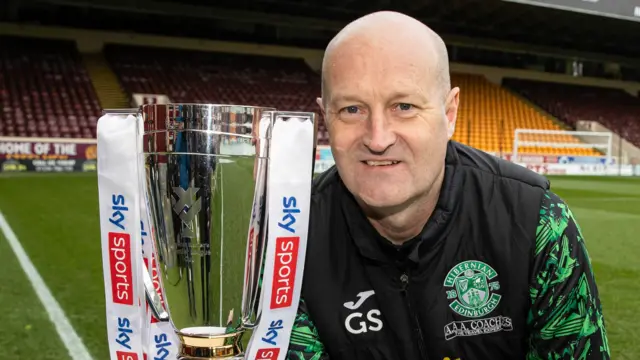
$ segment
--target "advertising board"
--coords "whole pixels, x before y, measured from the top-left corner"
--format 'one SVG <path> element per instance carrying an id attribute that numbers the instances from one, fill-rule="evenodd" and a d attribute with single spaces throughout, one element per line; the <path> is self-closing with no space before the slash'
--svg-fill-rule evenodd
<path id="1" fill-rule="evenodd" d="M 0 137 L 0 172 L 26 172 L 30 171 L 41 172 L 73 172 L 96 171 L 97 149 L 95 140 L 89 139 L 84 140 L 70 139 L 58 139 L 16 138 Z"/>
<path id="2" fill-rule="evenodd" d="M 640 176 L 640 166 L 628 165 L 614 165 L 592 164 L 553 164 L 517 163 L 517 164 L 543 175 L 571 175 L 600 176 Z"/>
<path id="3" fill-rule="evenodd" d="M 326 145 L 318 145 L 316 149 L 316 156 L 314 168 L 314 174 L 322 173 L 327 170 L 334 165 L 334 160 L 331 151 L 330 147 Z"/>

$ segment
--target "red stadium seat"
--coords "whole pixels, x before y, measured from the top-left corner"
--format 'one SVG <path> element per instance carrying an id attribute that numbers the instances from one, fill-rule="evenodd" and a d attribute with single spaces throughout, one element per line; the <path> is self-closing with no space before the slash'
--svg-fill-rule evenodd
<path id="1" fill-rule="evenodd" d="M 320 111 L 314 102 L 320 91 L 320 77 L 309 68 L 303 59 L 284 58 L 248 55 L 138 47 L 108 44 L 105 48 L 105 54 L 128 94 L 142 93 L 165 94 L 174 102 L 209 103 L 223 103 L 245 105 L 269 106 L 284 110 L 297 111 Z M 326 138 L 321 141 L 326 144 Z"/>
<path id="2" fill-rule="evenodd" d="M 76 48 L 74 42 L 10 37 L 2 36 L 0 40 L 3 45 L 0 49 L 0 78 L 4 79 L 6 86 L 0 93 L 5 104 L 3 111 L 7 124 L 15 118 L 18 125 L 30 124 L 30 120 L 36 121 L 33 126 L 29 125 L 24 131 L 6 127 L 6 135 L 17 136 L 36 136 L 43 137 L 59 135 L 57 131 L 46 131 L 57 122 L 65 124 L 68 116 L 82 116 L 86 113 L 100 115 L 99 103 Z M 79 104 L 79 111 L 70 104 Z M 95 124 L 83 124 L 88 127 L 95 127 Z"/>
<path id="3" fill-rule="evenodd" d="M 589 120 L 598 122 L 640 147 L 640 99 L 620 89 L 564 84 L 517 79 L 504 79 L 503 85 L 517 92 L 543 108 L 547 111 L 574 128 L 578 120 Z"/>

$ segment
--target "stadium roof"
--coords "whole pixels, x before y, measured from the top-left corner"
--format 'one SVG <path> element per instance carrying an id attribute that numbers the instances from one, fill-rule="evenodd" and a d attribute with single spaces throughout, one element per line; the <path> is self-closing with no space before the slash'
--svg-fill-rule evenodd
<path id="1" fill-rule="evenodd" d="M 498 40 L 519 43 L 522 49 L 531 45 L 593 53 L 622 56 L 636 64 L 640 63 L 640 40 L 640 22 L 630 21 L 508 2 L 501 0 L 269 0 L 216 0 L 214 8 L 202 0 L 137 0 L 132 2 L 125 0 L 11 0 L 7 6 L 12 8 L 10 21 L 37 21 L 50 26 L 61 20 L 67 26 L 98 27 L 115 31 L 120 25 L 126 29 L 140 31 L 137 27 L 162 29 L 166 35 L 173 35 L 167 31 L 181 32 L 174 35 L 208 34 L 224 36 L 228 31 L 222 32 L 214 28 L 222 23 L 236 23 L 239 34 L 243 24 L 259 25 L 259 32 L 265 40 L 272 34 L 274 39 L 287 28 L 312 30 L 314 35 L 307 35 L 308 48 L 323 46 L 335 32 L 348 22 L 363 14 L 382 9 L 397 10 L 411 15 L 425 22 L 450 41 L 478 43 L 477 38 L 486 39 L 485 43 Z M 244 29 L 248 39 L 252 38 Z"/>

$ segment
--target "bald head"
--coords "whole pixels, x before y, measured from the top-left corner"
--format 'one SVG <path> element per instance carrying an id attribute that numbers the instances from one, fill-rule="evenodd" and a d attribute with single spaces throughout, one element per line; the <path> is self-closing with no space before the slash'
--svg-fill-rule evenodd
<path id="1" fill-rule="evenodd" d="M 390 239 L 407 239 L 418 233 L 424 226 L 423 215 L 431 213 L 429 208 L 435 206 L 443 176 L 448 143 L 454 133 L 459 99 L 459 88 L 450 89 L 447 50 L 441 38 L 422 23 L 410 17 L 395 12 L 378 12 L 363 17 L 346 26 L 328 45 L 323 61 L 323 98 L 317 100 L 323 111 L 332 154 L 341 179 L 363 208 L 378 231 Z"/>
<path id="2" fill-rule="evenodd" d="M 388 11 L 381 11 L 364 16 L 352 22 L 342 29 L 330 42 L 325 51 L 322 66 L 322 95 L 325 105 L 328 99 L 327 92 L 331 82 L 332 71 L 340 57 L 351 56 L 355 53 L 368 57 L 385 56 L 392 56 L 404 59 L 410 59 L 418 66 L 424 66 L 425 73 L 419 75 L 423 76 L 440 90 L 444 100 L 451 87 L 450 83 L 448 57 L 447 50 L 444 42 L 439 35 L 418 20 L 400 13 Z"/>

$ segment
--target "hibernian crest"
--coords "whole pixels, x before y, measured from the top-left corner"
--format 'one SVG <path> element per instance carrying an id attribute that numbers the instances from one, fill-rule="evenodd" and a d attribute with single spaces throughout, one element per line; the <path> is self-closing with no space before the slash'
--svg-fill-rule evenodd
<path id="1" fill-rule="evenodd" d="M 491 281 L 499 275 L 492 267 L 483 262 L 474 260 L 469 260 L 458 264 L 452 268 L 446 276 L 444 286 L 451 289 L 447 291 L 447 298 L 452 301 L 449 305 L 453 311 L 465 317 L 476 318 L 489 315 L 498 305 L 502 296 L 494 292 L 500 288 L 499 281 Z"/>

